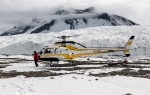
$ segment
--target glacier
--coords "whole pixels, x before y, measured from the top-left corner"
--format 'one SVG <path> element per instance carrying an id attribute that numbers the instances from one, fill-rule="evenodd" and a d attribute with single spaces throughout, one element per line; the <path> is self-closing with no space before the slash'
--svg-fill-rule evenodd
<path id="1" fill-rule="evenodd" d="M 39 51 L 44 47 L 46 46 L 53 45 L 56 41 L 60 41 L 61 40 L 55 37 L 61 36 L 65 36 L 64 35 L 68 36 L 75 35 L 79 35 L 79 36 L 68 38 L 67 40 L 75 41 L 84 45 L 87 47 L 124 47 L 130 36 L 134 35 L 135 37 L 133 43 L 130 48 L 132 49 L 130 50 L 131 56 L 137 56 L 139 55 L 150 56 L 150 26 L 98 26 L 100 27 L 95 27 L 82 29 L 70 30 L 66 30 L 59 32 L 40 33 L 36 34 L 23 34 L 8 36 L 1 36 L 0 39 L 0 54 L 32 54 L 34 50 Z M 123 52 L 119 52 L 115 54 L 119 54 L 123 55 Z"/>

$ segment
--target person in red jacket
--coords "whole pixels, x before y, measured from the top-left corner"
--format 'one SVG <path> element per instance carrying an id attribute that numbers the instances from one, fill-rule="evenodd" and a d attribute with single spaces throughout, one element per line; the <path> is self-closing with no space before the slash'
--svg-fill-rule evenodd
<path id="1" fill-rule="evenodd" d="M 39 61 L 38 54 L 35 50 L 34 52 L 34 59 L 36 67 L 40 66 L 37 64 L 38 59 Z"/>

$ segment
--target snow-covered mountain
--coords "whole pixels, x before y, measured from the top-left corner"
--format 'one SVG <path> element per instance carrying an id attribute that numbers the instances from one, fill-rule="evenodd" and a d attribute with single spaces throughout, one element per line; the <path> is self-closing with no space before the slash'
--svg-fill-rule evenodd
<path id="1" fill-rule="evenodd" d="M 2 33 L 1 36 L 13 35 L 20 34 L 25 34 L 42 33 L 55 32 L 59 32 L 64 30 L 81 29 L 87 28 L 89 27 L 106 26 L 120 26 L 124 25 L 127 26 L 138 25 L 138 24 L 124 17 L 112 14 L 104 13 L 96 13 L 93 7 L 89 7 L 91 8 L 83 9 L 84 10 L 76 9 L 64 10 L 64 9 L 56 11 L 56 12 L 50 15 L 45 16 L 41 17 L 34 18 L 30 23 L 26 25 L 22 25 L 16 26 L 9 30 Z"/>
<path id="2" fill-rule="evenodd" d="M 82 29 L 72 30 L 67 30 L 59 32 L 42 33 L 34 34 L 24 34 L 9 36 L 4 36 L 0 37 L 0 54 L 32 54 L 34 50 L 39 51 L 44 47 L 53 44 L 60 39 L 56 38 L 54 37 L 56 37 L 64 35 L 69 35 L 67 36 L 74 35 L 81 35 L 79 36 L 73 37 L 66 39 L 68 40 L 72 40 L 76 42 L 80 43 L 86 46 L 87 47 L 124 47 L 127 41 L 129 40 L 130 36 L 134 35 L 135 37 L 135 38 L 132 45 L 131 46 L 131 56 L 135 56 L 142 55 L 150 56 L 150 26 L 106 26 L 98 26 L 100 27 L 95 27 Z M 120 54 L 124 55 L 123 51 L 122 53 L 121 51 Z M 115 54 L 110 54 L 113 55 Z"/>

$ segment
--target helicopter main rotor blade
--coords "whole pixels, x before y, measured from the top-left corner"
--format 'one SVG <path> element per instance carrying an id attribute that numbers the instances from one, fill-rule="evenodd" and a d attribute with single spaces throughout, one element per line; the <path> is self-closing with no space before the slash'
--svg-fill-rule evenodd
<path id="1" fill-rule="evenodd" d="M 72 35 L 70 36 L 64 36 L 54 37 L 57 38 L 63 39 L 76 36 L 80 36 L 78 35 Z"/>
<path id="2" fill-rule="evenodd" d="M 80 35 L 73 35 L 69 36 L 65 36 L 67 37 L 71 37 L 78 36 Z"/>

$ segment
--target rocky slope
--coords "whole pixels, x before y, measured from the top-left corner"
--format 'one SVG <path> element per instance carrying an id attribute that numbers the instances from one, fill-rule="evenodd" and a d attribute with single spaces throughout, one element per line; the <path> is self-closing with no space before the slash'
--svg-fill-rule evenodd
<path id="1" fill-rule="evenodd" d="M 31 23 L 27 24 L 29 25 L 24 25 L 16 26 L 11 29 L 2 33 L 1 36 L 14 35 L 21 34 L 25 34 L 42 33 L 55 32 L 59 32 L 65 30 L 78 29 L 82 29 L 90 27 L 105 26 L 127 26 L 138 25 L 138 24 L 124 17 L 113 14 L 103 13 L 96 13 L 93 7 L 91 7 L 83 10 L 79 9 L 63 10 L 59 10 L 52 14 L 41 18 L 42 17 L 32 19 Z"/>

